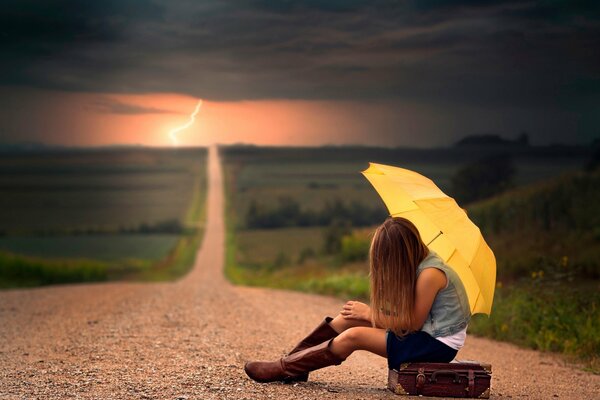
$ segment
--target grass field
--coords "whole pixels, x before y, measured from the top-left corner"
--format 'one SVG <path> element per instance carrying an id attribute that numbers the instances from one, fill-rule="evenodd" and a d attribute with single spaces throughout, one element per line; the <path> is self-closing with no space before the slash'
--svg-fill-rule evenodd
<path id="1" fill-rule="evenodd" d="M 367 168 L 369 162 L 386 163 L 417 171 L 434 180 L 441 189 L 451 195 L 451 178 L 463 165 L 481 154 L 460 149 L 397 149 L 338 147 L 310 148 L 270 148 L 230 146 L 222 148 L 226 167 L 233 174 L 230 183 L 235 188 L 232 199 L 236 215 L 244 216 L 253 200 L 266 207 L 274 207 L 282 196 L 292 198 L 305 210 L 317 210 L 338 199 L 348 204 L 354 201 L 384 211 L 385 207 L 377 195 L 359 172 Z M 588 156 L 580 154 L 560 156 L 549 150 L 541 151 L 531 150 L 531 154 L 515 154 L 513 158 L 516 169 L 515 184 L 520 186 L 549 179 L 565 172 L 580 169 Z M 243 218 L 237 218 L 236 223 L 243 224 Z"/>
<path id="2" fill-rule="evenodd" d="M 468 206 L 468 213 L 481 227 L 489 244 L 495 251 L 498 263 L 498 288 L 492 318 L 476 318 L 470 328 L 471 332 L 543 350 L 557 351 L 582 361 L 593 371 L 600 370 L 598 298 L 585 295 L 590 290 L 599 292 L 600 237 L 597 204 L 600 204 L 598 174 L 577 173 L 586 160 L 580 155 L 559 157 L 527 156 L 522 154 L 515 158 L 517 187 L 503 195 Z M 336 295 L 345 298 L 368 299 L 368 286 L 365 244 L 374 226 L 380 222 L 374 220 L 371 227 L 351 228 L 344 238 L 355 237 L 364 257 L 348 257 L 344 244 L 339 252 L 331 254 L 324 251 L 324 242 L 329 226 L 289 227 L 274 229 L 249 229 L 245 220 L 252 200 L 265 208 L 276 207 L 280 198 L 285 196 L 296 200 L 304 210 L 319 210 L 336 199 L 348 203 L 353 201 L 384 208 L 378 196 L 358 171 L 365 168 L 368 160 L 398 165 L 424 173 L 446 190 L 453 174 L 465 161 L 453 154 L 419 151 L 420 160 L 399 150 L 398 161 L 394 161 L 394 152 L 371 150 L 362 155 L 356 148 L 294 149 L 232 148 L 224 152 L 227 199 L 227 276 L 235 283 L 284 288 Z M 569 272 L 555 270 L 564 260 L 568 260 Z M 547 290 L 550 297 L 538 296 L 540 301 L 528 300 L 543 290 Z M 566 318 L 575 308 L 580 310 L 576 317 Z M 540 312 L 540 318 L 534 319 L 526 316 Z M 567 330 L 563 324 L 571 324 Z"/>
<path id="3" fill-rule="evenodd" d="M 151 235 L 131 234 L 111 234 L 102 236 L 94 235 L 66 236 L 16 236 L 0 237 L 0 248 L 8 252 L 42 258 L 91 258 L 104 261 L 112 261 L 129 258 L 137 258 L 147 260 L 158 260 L 164 257 L 175 245 L 179 239 L 179 235 L 169 234 L 155 234 Z"/>
<path id="4" fill-rule="evenodd" d="M 50 283 L 115 279 L 140 279 L 147 280 L 170 279 L 180 276 L 188 269 L 202 234 L 205 208 L 206 174 L 206 149 L 158 149 L 135 148 L 129 149 L 75 150 L 5 154 L 0 161 L 0 287 L 32 286 Z"/>
<path id="5" fill-rule="evenodd" d="M 546 268 L 547 264 L 564 258 L 573 271 L 575 267 L 578 276 L 586 279 L 599 280 L 600 275 L 600 171 L 586 173 L 578 171 L 552 180 L 520 188 L 468 207 L 469 216 L 482 230 L 486 238 L 497 254 L 499 275 L 503 279 L 516 279 Z"/>
<path id="6" fill-rule="evenodd" d="M 151 224 L 171 220 L 182 220 L 189 206 L 195 182 L 203 172 L 204 150 L 136 149 L 90 150 L 37 153 L 3 154 L 0 160 L 0 230 L 6 234 L 17 234 L 40 231 L 46 232 L 88 229 L 105 230 L 117 230 L 121 228 L 135 228 L 142 224 Z"/>

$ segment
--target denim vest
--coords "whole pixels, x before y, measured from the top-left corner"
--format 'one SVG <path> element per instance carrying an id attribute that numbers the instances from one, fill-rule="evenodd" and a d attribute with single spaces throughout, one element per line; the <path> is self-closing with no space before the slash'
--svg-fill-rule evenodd
<path id="1" fill-rule="evenodd" d="M 447 280 L 447 286 L 439 291 L 436 296 L 429 314 L 421 330 L 424 331 L 434 337 L 442 337 L 452 335 L 464 329 L 470 321 L 471 314 L 468 299 L 462 282 L 454 270 L 450 267 L 434 252 L 430 250 L 429 254 L 426 257 L 417 267 L 417 276 L 425 269 L 431 267 L 437 268 L 445 273 Z"/>

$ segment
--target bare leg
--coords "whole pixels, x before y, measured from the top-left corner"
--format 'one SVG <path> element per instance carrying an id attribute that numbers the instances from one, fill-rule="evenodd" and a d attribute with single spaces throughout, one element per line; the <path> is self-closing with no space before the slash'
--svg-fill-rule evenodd
<path id="1" fill-rule="evenodd" d="M 352 327 L 345 330 L 341 333 L 331 342 L 330 349 L 332 353 L 341 358 L 346 358 L 356 350 L 365 350 L 374 353 L 383 357 L 387 357 L 386 330 L 377 328 L 367 327 Z"/>
<path id="2" fill-rule="evenodd" d="M 339 313 L 333 320 L 329 322 L 330 326 L 339 334 L 350 328 L 355 327 L 371 327 L 372 325 L 370 322 L 365 320 L 351 319 L 346 318 Z"/>

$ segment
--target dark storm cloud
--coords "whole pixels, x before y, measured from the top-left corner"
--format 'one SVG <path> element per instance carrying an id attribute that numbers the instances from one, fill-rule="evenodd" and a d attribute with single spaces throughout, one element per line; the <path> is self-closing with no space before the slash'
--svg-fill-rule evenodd
<path id="1" fill-rule="evenodd" d="M 179 112 L 158 108 L 141 106 L 133 104 L 125 103 L 116 100 L 108 99 L 101 99 L 92 102 L 86 106 L 86 108 L 103 113 L 128 115 L 145 114 L 179 114 Z"/>
<path id="2" fill-rule="evenodd" d="M 267 98 L 314 99 L 397 99 L 437 104 L 451 103 L 484 105 L 494 107 L 506 105 L 573 107 L 600 101 L 600 51 L 599 7 L 597 2 L 582 2 L 466 1 L 361 1 L 357 0 L 303 1 L 126 1 L 56 1 L 46 2 L 15 0 L 3 3 L 0 20 L 0 84 L 33 86 L 76 91 L 120 92 L 181 92 L 208 99 L 227 100 Z"/>

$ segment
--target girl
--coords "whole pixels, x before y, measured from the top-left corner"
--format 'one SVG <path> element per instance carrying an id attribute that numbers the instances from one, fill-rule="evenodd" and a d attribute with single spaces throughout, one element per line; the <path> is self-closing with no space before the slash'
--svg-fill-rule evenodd
<path id="1" fill-rule="evenodd" d="M 258 382 L 284 381 L 288 382 L 308 380 L 308 372 L 332 365 L 338 365 L 356 350 L 366 350 L 387 358 L 389 368 L 398 368 L 402 362 L 450 362 L 464 343 L 471 314 L 465 290 L 456 273 L 435 253 L 424 244 L 416 227 L 407 219 L 396 217 L 388 219 L 376 229 L 369 252 L 370 264 L 371 306 L 355 301 L 348 301 L 336 318 L 327 318 L 286 356 L 274 362 L 249 362 L 244 366 L 248 376 Z"/>

